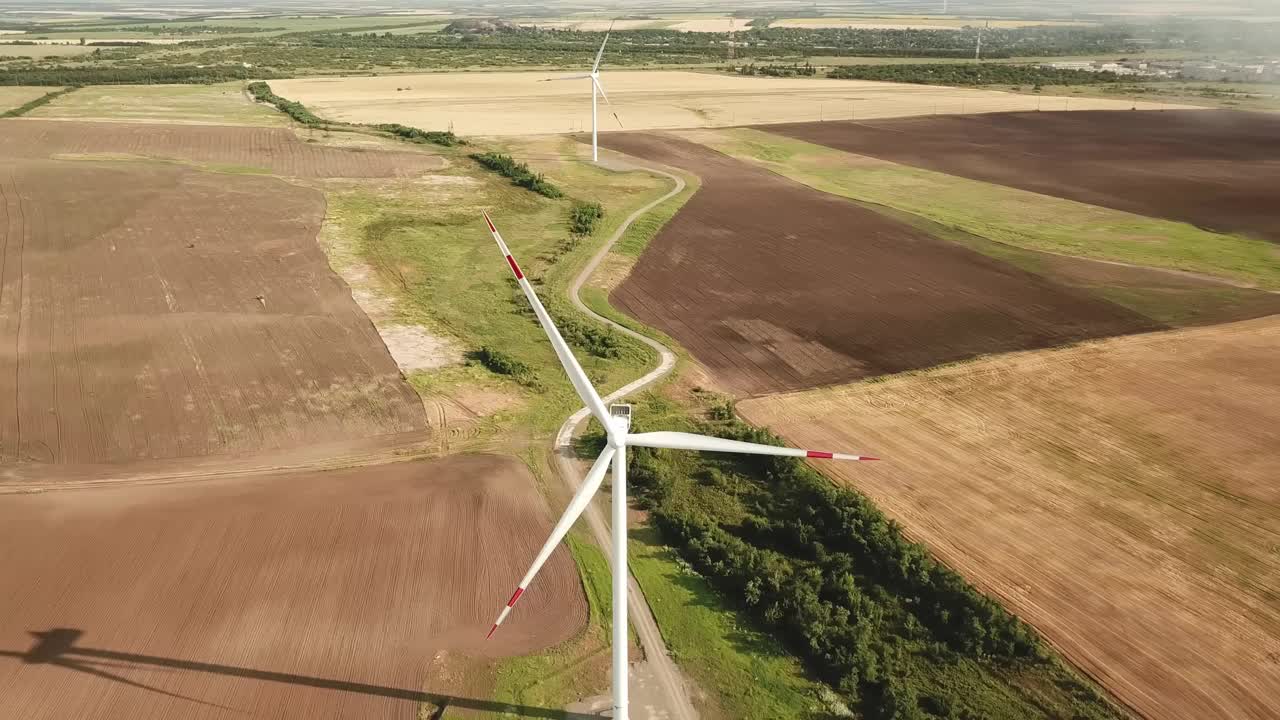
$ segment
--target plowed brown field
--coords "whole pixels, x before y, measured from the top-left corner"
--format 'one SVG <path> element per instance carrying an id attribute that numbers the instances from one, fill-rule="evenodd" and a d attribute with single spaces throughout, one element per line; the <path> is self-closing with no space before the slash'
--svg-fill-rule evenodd
<path id="1" fill-rule="evenodd" d="M 1280 511 L 1280 387 L 1280 315 L 1221 326 L 1106 340 L 1070 348 L 1009 355 L 875 383 L 749 400 L 737 406 L 747 421 L 771 427 L 797 446 L 861 449 L 886 459 L 875 467 L 824 465 L 821 470 L 864 492 L 948 563 L 1034 625 L 1071 659 L 1144 717 L 1181 720 L 1277 718 L 1280 689 Z"/>
<path id="2" fill-rule="evenodd" d="M 514 655 L 540 649 L 571 637 L 588 619 L 585 598 L 570 555 L 560 548 L 494 640 L 484 639 L 495 614 L 550 529 L 544 504 L 528 471 L 518 461 L 492 456 L 459 456 L 430 462 L 398 463 L 356 470 L 232 479 L 156 487 L 125 486 L 8 497 L 0 505 L 0 567 L 4 567 L 4 590 L 0 595 L 0 717 L 27 720 L 205 718 L 415 718 L 424 698 L 458 708 L 499 709 L 500 705 L 484 699 L 434 696 L 420 691 L 449 684 L 439 674 L 453 655 Z"/>
<path id="3" fill-rule="evenodd" d="M 1156 329 L 1152 321 L 1133 312 L 941 240 L 844 199 L 828 195 L 695 144 L 674 138 L 648 134 L 614 133 L 602 138 L 603 145 L 635 156 L 688 170 L 702 178 L 702 187 L 654 239 L 629 276 L 610 297 L 626 313 L 668 332 L 733 391 L 749 395 L 804 388 L 913 369 L 990 353 L 1051 346 L 1088 338 Z"/>
<path id="4" fill-rule="evenodd" d="M 306 143 L 289 130 L 278 128 L 53 121 L 24 119 L 4 122 L 0 129 L 0 158 L 46 158 L 57 155 L 131 155 L 260 169 L 287 176 L 305 178 L 345 177 L 350 178 L 406 176 L 443 167 L 442 158 L 430 154 L 414 152 L 374 151 Z"/>
<path id="5" fill-rule="evenodd" d="M 758 126 L 760 129 L 854 153 L 1144 215 L 1179 220 L 1217 231 L 1240 232 L 1280 242 L 1280 117 L 1274 114 L 1202 110 L 1130 111 L 1030 112 L 908 118 L 902 119 Z"/>
<path id="6" fill-rule="evenodd" d="M 23 159 L 23 132 L 40 123 L 4 122 L 0 177 L 0 462 L 95 463 L 261 450 L 426 429 L 421 403 L 405 382 L 377 334 L 314 240 L 325 212 L 322 194 L 268 177 L 204 173 L 175 164 L 147 162 L 111 163 Z M 71 141 L 78 123 L 52 123 Z M 247 152 L 243 143 L 222 148 L 229 153 Z M 207 128 L 183 128 L 199 137 Z M 260 162 L 277 156 L 264 148 Z"/>

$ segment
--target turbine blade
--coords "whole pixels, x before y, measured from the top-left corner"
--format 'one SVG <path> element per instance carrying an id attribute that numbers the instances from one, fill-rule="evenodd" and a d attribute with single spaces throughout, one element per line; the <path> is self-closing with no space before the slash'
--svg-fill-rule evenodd
<path id="1" fill-rule="evenodd" d="M 609 29 L 606 33 L 593 64 L 592 73 L 595 73 L 600 65 L 603 53 L 613 26 L 613 22 L 612 20 Z"/>
<path id="2" fill-rule="evenodd" d="M 603 98 L 604 98 L 605 102 L 611 106 L 611 103 L 608 98 L 602 86 L 596 77 L 590 76 L 594 85 Z"/>
<path id="3" fill-rule="evenodd" d="M 524 593 L 536 575 L 579 517 L 585 510 L 591 499 L 598 490 L 616 452 L 612 447 L 606 447 L 592 466 L 582 484 L 573 497 L 568 507 L 555 526 L 546 542 L 537 555 L 533 563 L 493 625 L 485 639 L 491 638 L 498 628 L 505 620 L 518 600 Z"/>
<path id="4" fill-rule="evenodd" d="M 574 80 L 592 78 L 592 74 L 576 74 L 578 75 L 561 76 L 557 77 L 540 79 L 539 81 L 549 81 Z"/>
<path id="5" fill-rule="evenodd" d="M 491 233 L 520 286 L 530 303 L 538 320 L 548 337 L 555 352 L 577 393 L 590 411 L 602 425 L 608 435 L 612 436 L 614 432 L 607 409 L 585 373 L 544 308 L 489 216 L 484 212 L 484 218 Z"/>
<path id="6" fill-rule="evenodd" d="M 867 456 L 790 448 L 738 441 L 691 433 L 663 431 L 629 434 L 625 440 L 628 445 L 641 447 L 751 454 L 861 461 L 874 461 L 880 458 Z"/>
<path id="7" fill-rule="evenodd" d="M 612 113 L 612 114 L 615 119 L 619 125 L 620 128 L 625 129 L 625 127 L 622 122 L 618 116 L 616 112 Z"/>

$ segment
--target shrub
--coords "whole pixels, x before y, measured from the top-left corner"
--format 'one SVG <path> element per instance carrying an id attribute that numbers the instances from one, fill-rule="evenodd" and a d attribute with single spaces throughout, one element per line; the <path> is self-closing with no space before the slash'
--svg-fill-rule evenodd
<path id="1" fill-rule="evenodd" d="M 570 223 L 570 233 L 574 235 L 583 236 L 592 234 L 599 220 L 603 218 L 604 212 L 602 205 L 597 202 L 574 201 L 570 209 L 569 217 Z"/>
<path id="2" fill-rule="evenodd" d="M 468 355 L 468 359 L 478 362 L 493 373 L 510 377 L 525 386 L 537 387 L 538 383 L 531 367 L 502 351 L 488 346 L 484 346 Z"/>

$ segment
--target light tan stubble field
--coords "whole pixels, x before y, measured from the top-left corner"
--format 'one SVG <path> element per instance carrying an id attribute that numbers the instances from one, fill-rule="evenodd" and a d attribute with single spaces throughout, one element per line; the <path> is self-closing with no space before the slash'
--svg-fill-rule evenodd
<path id="1" fill-rule="evenodd" d="M 720 126 L 823 120 L 843 120 L 953 113 L 1043 110 L 1130 109 L 1133 101 L 1086 98 L 1041 97 L 967 88 L 808 78 L 771 78 L 674 71 L 611 71 L 606 67 L 601 77 L 612 106 L 600 101 L 601 131 Z M 426 129 L 452 128 L 458 134 L 485 136 L 546 134 L 591 130 L 589 80 L 539 82 L 570 73 L 527 72 L 460 73 L 314 78 L 271 81 L 275 93 L 302 103 L 326 118 L 361 123 L 396 122 Z M 1140 110 L 1170 106 L 1138 102 Z M 610 116 L 616 111 L 621 125 Z"/>
<path id="2" fill-rule="evenodd" d="M 948 563 L 1041 630 L 1051 642 L 1145 717 L 1180 719 L 1273 717 L 1280 690 L 1280 605 L 1273 590 L 1280 582 L 1280 395 L 1280 315 L 1228 325 L 1106 340 L 1063 349 L 1012 354 L 870 383 L 744 401 L 738 408 L 748 421 L 770 427 L 800 447 L 851 448 L 886 458 L 878 467 L 829 465 L 833 477 L 870 495 L 877 504 Z"/>

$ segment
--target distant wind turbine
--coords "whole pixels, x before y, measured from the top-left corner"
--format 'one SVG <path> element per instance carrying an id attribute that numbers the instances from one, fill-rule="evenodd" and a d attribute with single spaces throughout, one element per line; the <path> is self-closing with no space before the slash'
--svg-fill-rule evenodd
<path id="1" fill-rule="evenodd" d="M 583 482 L 489 632 L 492 637 L 558 545 L 584 511 L 601 485 L 606 472 L 612 463 L 612 636 L 613 663 L 612 672 L 613 720 L 628 720 L 628 680 L 627 551 L 626 450 L 627 446 L 859 461 L 878 460 L 874 457 L 828 452 L 812 451 L 737 441 L 690 433 L 666 431 L 631 433 L 631 405 L 615 404 L 607 408 L 546 311 L 489 216 L 484 212 L 486 224 L 527 299 L 578 395 L 606 431 L 606 446 L 593 464 Z"/>
<path id="2" fill-rule="evenodd" d="M 607 41 L 613 25 L 612 21 L 610 26 L 596 56 L 590 73 L 550 78 L 544 81 L 562 80 L 590 79 L 592 91 L 592 154 L 593 162 L 598 162 L 598 106 L 597 93 L 611 106 L 610 102 L 599 79 L 599 68 Z M 613 116 L 621 128 L 623 126 L 615 111 Z"/>

